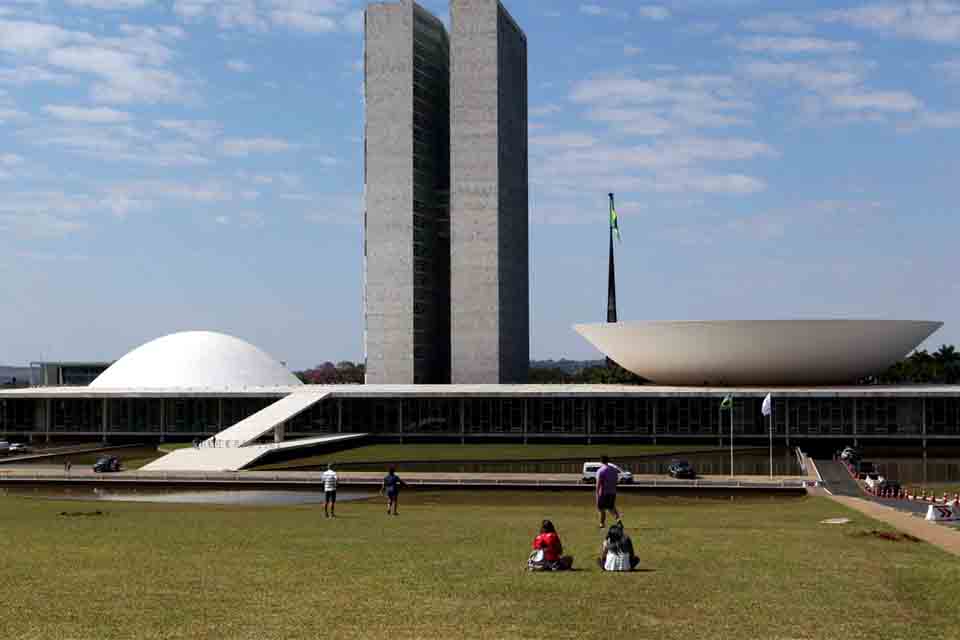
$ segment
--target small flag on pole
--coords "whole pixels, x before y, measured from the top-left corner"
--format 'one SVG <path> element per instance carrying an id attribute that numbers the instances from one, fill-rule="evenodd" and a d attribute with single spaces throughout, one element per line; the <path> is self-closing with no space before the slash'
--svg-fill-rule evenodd
<path id="1" fill-rule="evenodd" d="M 733 397 L 730 395 L 728 395 L 723 398 L 723 399 L 719 409 L 723 410 L 733 409 Z"/>
<path id="2" fill-rule="evenodd" d="M 772 397 L 769 392 L 763 401 L 762 406 L 762 416 L 770 416 L 772 412 Z"/>
<path id="3" fill-rule="evenodd" d="M 615 207 L 612 195 L 611 193 L 610 204 L 610 227 L 612 231 L 616 236 L 617 240 L 622 242 L 622 240 L 618 224 L 618 216 Z"/>

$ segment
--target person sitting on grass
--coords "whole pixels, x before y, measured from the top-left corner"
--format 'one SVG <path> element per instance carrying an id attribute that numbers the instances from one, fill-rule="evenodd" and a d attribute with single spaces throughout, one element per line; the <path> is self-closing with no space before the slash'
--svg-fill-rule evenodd
<path id="1" fill-rule="evenodd" d="M 633 571 L 639 562 L 639 558 L 635 555 L 631 539 L 624 531 L 623 523 L 619 521 L 610 527 L 605 539 L 602 544 L 599 565 L 605 571 Z"/>
<path id="2" fill-rule="evenodd" d="M 528 561 L 528 570 L 571 570 L 573 563 L 573 557 L 568 555 L 564 557 L 562 544 L 554 526 L 550 520 L 543 520 L 539 535 L 535 538 L 532 545 L 533 550 Z"/>

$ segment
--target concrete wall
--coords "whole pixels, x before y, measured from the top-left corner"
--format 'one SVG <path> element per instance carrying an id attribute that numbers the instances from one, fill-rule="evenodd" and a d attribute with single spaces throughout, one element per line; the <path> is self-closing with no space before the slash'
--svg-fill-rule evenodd
<path id="1" fill-rule="evenodd" d="M 529 357 L 527 236 L 526 45 L 522 32 L 514 25 L 497 0 L 451 0 L 451 304 L 452 382 L 457 383 L 491 383 L 524 381 Z"/>

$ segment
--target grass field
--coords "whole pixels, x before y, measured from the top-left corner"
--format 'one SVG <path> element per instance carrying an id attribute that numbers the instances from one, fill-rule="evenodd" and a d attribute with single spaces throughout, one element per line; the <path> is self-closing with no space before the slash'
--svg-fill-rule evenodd
<path id="1" fill-rule="evenodd" d="M 681 454 L 692 451 L 710 451 L 718 448 L 710 445 L 630 445 L 528 444 L 375 444 L 336 452 L 301 458 L 293 461 L 258 467 L 262 469 L 286 469 L 308 466 L 318 466 L 329 462 L 344 463 L 370 463 L 466 461 L 508 461 L 573 459 L 598 460 L 604 453 L 615 459 L 640 456 Z"/>
<path id="2" fill-rule="evenodd" d="M 567 494 L 423 493 L 404 493 L 399 518 L 386 517 L 380 500 L 342 503 L 337 520 L 325 520 L 317 507 L 221 507 L 51 501 L 0 497 L 4 615 L 0 619 L 0 637 L 24 639 L 121 638 L 618 638 L 818 639 L 823 638 L 955 638 L 960 624 L 960 560 L 924 543 L 886 540 L 869 533 L 887 528 L 822 498 L 753 501 L 669 500 L 622 495 L 626 520 L 646 572 L 604 575 L 592 563 L 601 539 L 587 497 Z M 530 542 L 544 516 L 554 520 L 579 572 L 529 575 L 524 569 Z M 822 518 L 848 516 L 854 522 L 842 526 L 817 524 Z M 98 510 L 105 515 L 59 515 Z"/>

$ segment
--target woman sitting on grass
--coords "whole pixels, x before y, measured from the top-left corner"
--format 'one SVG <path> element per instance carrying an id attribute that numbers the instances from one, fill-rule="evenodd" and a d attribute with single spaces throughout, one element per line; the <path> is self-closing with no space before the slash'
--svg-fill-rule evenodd
<path id="1" fill-rule="evenodd" d="M 607 535 L 602 545 L 599 564 L 604 571 L 633 571 L 639 562 L 639 558 L 635 555 L 631 539 L 624 531 L 623 523 L 619 521 L 609 528 Z"/>
<path id="2" fill-rule="evenodd" d="M 573 556 L 564 556 L 562 544 L 554 526 L 550 520 L 543 520 L 539 535 L 535 538 L 532 545 L 533 549 L 528 562 L 528 570 L 568 570 L 572 568 Z"/>

